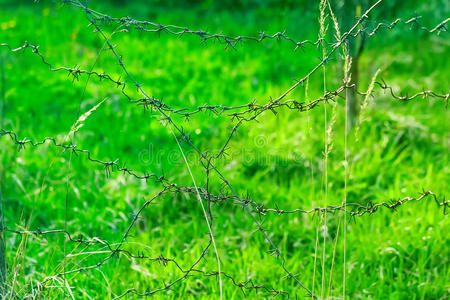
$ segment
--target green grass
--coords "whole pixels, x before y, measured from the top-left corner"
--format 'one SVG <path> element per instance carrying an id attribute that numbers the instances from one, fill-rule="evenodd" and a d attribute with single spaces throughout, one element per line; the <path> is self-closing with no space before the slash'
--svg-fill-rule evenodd
<path id="1" fill-rule="evenodd" d="M 5 76 L 2 129 L 16 131 L 20 137 L 38 141 L 50 135 L 62 142 L 77 119 L 77 112 L 85 113 L 106 97 L 105 102 L 87 118 L 73 142 L 81 149 L 88 149 L 94 158 L 106 161 L 116 160 L 139 173 L 164 174 L 171 182 L 192 186 L 192 181 L 171 132 L 159 122 L 158 116 L 130 103 L 109 82 L 83 76 L 75 82 L 63 72 L 51 72 L 29 49 L 22 53 L 12 53 L 1 47 L 0 54 Z M 254 100 L 261 104 L 283 92 L 318 63 L 322 52 L 314 47 L 295 52 L 289 43 L 281 41 L 248 42 L 232 50 L 211 42 L 200 44 L 197 36 L 178 37 L 132 32 L 115 34 L 112 40 L 130 72 L 150 95 L 161 98 L 172 107 L 181 108 L 209 104 L 239 105 Z M 72 156 L 49 144 L 19 150 L 6 135 L 0 138 L 1 197 L 6 228 L 64 229 L 66 216 L 68 229 L 75 237 L 79 233 L 116 243 L 120 241 L 135 212 L 162 188 L 156 183 L 140 181 L 116 171 L 107 176 L 103 167 L 89 161 L 85 155 Z M 419 98 L 407 103 L 393 100 L 377 88 L 360 127 L 358 142 L 350 131 L 348 144 L 350 172 L 347 194 L 348 201 L 364 204 L 417 196 L 423 189 L 432 191 L 442 200 L 449 193 L 448 126 L 449 115 L 445 101 Z M 449 296 L 449 220 L 431 199 L 407 203 L 395 211 L 381 208 L 374 214 L 356 218 L 348 223 L 346 239 L 346 294 L 349 299 L 445 299 Z M 267 110 L 257 121 L 243 123 L 231 141 L 229 155 L 216 163 L 240 194 L 268 207 L 308 209 L 323 205 L 324 112 L 321 104 L 308 113 L 279 109 L 277 116 Z M 110 51 L 100 51 L 104 43 L 98 33 L 93 33 L 83 13 L 71 7 L 41 3 L 28 6 L 2 8 L 0 16 L 0 40 L 18 48 L 25 40 L 40 45 L 39 49 L 54 66 L 73 66 L 107 72 L 115 78 L 124 75 Z M 448 92 L 449 48 L 447 32 L 438 37 L 414 32 L 400 26 L 396 30 L 382 32 L 370 40 L 361 59 L 361 90 L 365 90 L 376 68 L 386 66 L 380 76 L 404 93 L 429 89 Z M 124 248 L 136 253 L 173 258 L 186 270 L 195 261 L 208 241 L 208 229 L 200 206 L 194 194 L 165 194 L 147 208 L 133 228 Z M 214 231 L 223 270 L 240 282 L 251 279 L 253 284 L 288 291 L 292 299 L 306 294 L 292 279 L 286 279 L 279 260 L 269 254 L 271 249 L 245 210 L 230 201 L 213 205 Z M 317 7 L 298 19 L 299 11 L 221 11 L 152 9 L 130 4 L 122 8 L 106 6 L 101 9 L 114 16 L 130 15 L 169 24 L 177 24 L 235 35 L 256 35 L 261 29 L 270 34 L 284 29 L 298 40 L 318 38 Z M 102 249 L 101 245 L 88 247 L 65 241 L 63 235 L 25 236 L 5 232 L 9 283 L 20 298 L 35 293 L 39 282 L 62 271 L 65 252 L 79 255 L 66 258 L 66 270 L 95 264 L 108 254 L 87 254 Z M 182 275 L 173 264 L 164 265 L 120 255 L 101 267 L 66 276 L 75 299 L 113 298 L 131 287 L 141 292 L 158 288 Z M 286 267 L 308 287 L 321 294 L 322 237 L 320 233 L 316 271 L 313 279 L 316 231 L 323 223 L 317 215 L 269 213 L 259 219 L 286 258 Z M 190 133 L 193 143 L 202 150 L 215 155 L 223 144 L 235 122 L 225 115 L 217 116 L 201 113 L 186 121 L 176 116 L 173 120 Z M 344 99 L 337 98 L 337 112 L 328 164 L 328 204 L 341 204 L 344 193 Z M 342 293 L 343 269 L 343 238 L 342 223 L 337 244 L 332 291 L 327 291 L 334 245 L 340 214 L 328 214 L 325 256 L 325 293 L 338 298 Z M 156 294 L 156 298 L 178 299 L 219 298 L 219 285 L 216 278 L 194 274 L 166 291 Z M 40 297 L 51 299 L 71 298 L 67 287 L 56 280 L 50 280 Z M 205 175 L 194 151 L 184 142 L 183 146 L 198 185 L 205 185 Z M 331 90 L 341 85 L 340 67 L 335 58 L 327 66 L 327 88 Z M 308 99 L 313 99 L 323 94 L 323 75 L 318 71 L 309 81 Z M 223 278 L 224 299 L 241 299 L 245 295 L 227 278 Z M 213 248 L 196 268 L 207 272 L 218 270 Z M 305 102 L 305 89 L 299 86 L 288 98 Z M 249 298 L 269 298 L 271 294 L 254 290 L 245 292 Z M 211 175 L 211 191 L 219 193 L 221 186 L 217 175 Z M 435 24 L 443 19 L 435 18 L 425 24 Z M 128 86 L 127 91 L 136 96 L 136 90 Z M 333 117 L 328 105 L 328 121 Z"/>

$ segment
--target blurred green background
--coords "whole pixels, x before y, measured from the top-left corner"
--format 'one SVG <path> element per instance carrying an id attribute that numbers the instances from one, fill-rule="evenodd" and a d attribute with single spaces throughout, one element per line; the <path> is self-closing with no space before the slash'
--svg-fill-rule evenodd
<path id="1" fill-rule="evenodd" d="M 2 128 L 36 142 L 52 136 L 62 143 L 79 116 L 107 98 L 88 118 L 70 142 L 92 153 L 92 157 L 104 161 L 116 160 L 137 172 L 163 174 L 173 183 L 192 186 L 192 181 L 172 133 L 160 123 L 158 115 L 127 101 L 112 83 L 83 75 L 75 81 L 64 72 L 51 72 L 30 49 L 14 53 L 0 46 Z M 202 43 L 198 36 L 130 32 L 116 32 L 111 39 L 127 68 L 148 94 L 161 99 L 174 108 L 194 108 L 204 104 L 233 106 L 254 101 L 263 104 L 282 93 L 320 62 L 322 50 L 314 45 L 295 51 L 291 43 L 282 40 L 248 41 L 231 50 L 214 41 Z M 162 188 L 157 183 L 141 181 L 117 171 L 107 175 L 101 165 L 90 162 L 85 155 L 75 156 L 49 144 L 19 150 L 8 136 L 0 137 L 0 181 L 4 226 L 10 229 L 46 230 L 68 228 L 69 232 L 118 243 L 137 210 Z M 448 155 L 449 132 L 447 103 L 443 99 L 419 98 L 406 103 L 394 99 L 376 88 L 361 121 L 348 133 L 348 163 L 350 167 L 346 201 L 365 204 L 418 196 L 422 189 L 433 191 L 441 202 L 448 193 L 449 164 Z M 430 197 L 418 202 L 406 203 L 396 211 L 380 208 L 376 213 L 353 219 L 346 227 L 346 294 L 348 299 L 447 299 L 449 295 L 449 219 Z M 244 122 L 230 142 L 229 156 L 215 162 L 240 195 L 270 208 L 307 209 L 324 205 L 324 107 L 323 103 L 309 112 L 281 109 L 275 114 L 267 110 L 257 121 Z M 132 287 L 141 292 L 157 289 L 183 275 L 175 266 L 118 255 L 101 267 L 66 275 L 67 285 L 58 274 L 63 271 L 93 265 L 108 255 L 102 244 L 86 247 L 66 240 L 62 234 L 42 236 L 22 235 L 5 232 L 7 280 L 11 297 L 98 299 L 113 298 Z M 318 40 L 319 3 L 315 1 L 161 1 L 89 1 L 89 7 L 115 17 L 124 16 L 236 36 L 285 31 L 294 40 Z M 103 49 L 104 41 L 99 33 L 94 33 L 82 9 L 45 1 L 0 1 L 0 42 L 19 48 L 26 41 L 39 46 L 39 50 L 54 67 L 64 66 L 104 72 L 128 82 L 111 51 Z M 431 34 L 400 23 L 394 30 L 384 30 L 367 40 L 359 61 L 359 90 L 366 91 L 375 71 L 398 92 L 412 94 L 427 89 L 448 94 L 450 41 L 448 32 Z M 344 247 L 341 214 L 328 214 L 326 227 L 322 217 L 299 213 L 283 215 L 268 213 L 259 219 L 286 259 L 286 267 L 317 294 L 342 299 Z M 173 258 L 187 270 L 208 243 L 208 229 L 195 194 L 165 194 L 144 210 L 123 247 L 135 253 Z M 247 212 L 231 201 L 212 204 L 215 236 L 223 270 L 239 282 L 250 280 L 255 284 L 289 292 L 290 298 L 304 298 L 306 293 L 292 279 L 288 279 Z M 327 124 L 333 121 L 331 150 L 328 159 L 328 205 L 341 204 L 344 194 L 345 99 L 337 97 L 335 110 L 327 103 Z M 446 1 L 383 1 L 370 16 L 367 27 L 399 18 L 422 16 L 420 22 L 431 29 L 450 15 L 450 4 Z M 192 141 L 200 149 L 216 155 L 235 123 L 229 116 L 200 113 L 187 120 L 174 116 L 173 120 L 191 134 Z M 194 273 L 168 290 L 155 294 L 157 299 L 213 299 L 219 296 L 218 278 Z M 299 87 L 287 97 L 302 102 L 315 99 L 324 93 L 323 73 L 321 69 L 309 79 L 308 89 Z M 224 277 L 224 299 L 266 299 L 272 294 L 262 289 L 243 292 Z M 326 90 L 333 90 L 342 85 L 342 60 L 337 52 L 326 66 Z M 355 22 L 358 9 L 352 3 L 330 2 L 346 30 Z M 187 143 L 181 144 L 198 185 L 204 187 L 206 178 L 198 156 Z M 218 270 L 212 247 L 197 268 L 208 273 Z M 223 187 L 216 175 L 211 175 L 210 191 L 219 194 Z M 329 19 L 328 41 L 334 39 L 333 25 Z M 126 92 L 139 97 L 130 83 Z M 113 25 L 103 28 L 109 36 L 115 29 Z M 38 283 L 47 279 L 43 292 Z M 322 253 L 326 255 L 322 273 Z"/>

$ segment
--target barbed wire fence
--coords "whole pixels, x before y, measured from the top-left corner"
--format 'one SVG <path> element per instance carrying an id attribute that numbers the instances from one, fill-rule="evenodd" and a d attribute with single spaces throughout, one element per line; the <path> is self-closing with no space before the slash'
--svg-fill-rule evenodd
<path id="1" fill-rule="evenodd" d="M 152 290 L 141 291 L 131 288 L 116 294 L 115 300 L 131 294 L 140 297 L 149 296 L 175 288 L 176 284 L 189 278 L 191 274 L 217 278 L 220 286 L 220 298 L 223 298 L 222 281 L 230 283 L 244 292 L 255 290 L 274 296 L 292 297 L 291 293 L 250 279 L 242 281 L 220 269 L 220 258 L 215 245 L 214 234 L 214 219 L 211 204 L 225 202 L 243 208 L 267 243 L 269 252 L 275 257 L 286 276 L 294 280 L 307 297 L 318 298 L 314 291 L 303 283 L 302 277 L 294 273 L 286 266 L 287 258 L 265 228 L 263 219 L 265 215 L 306 214 L 321 216 L 327 213 L 343 213 L 353 219 L 385 209 L 396 210 L 410 202 L 431 200 L 447 214 L 450 203 L 445 198 L 441 199 L 431 191 L 423 190 L 418 195 L 376 203 L 370 202 L 366 204 L 347 202 L 340 205 L 328 205 L 323 207 L 288 209 L 277 207 L 266 207 L 248 195 L 242 196 L 216 165 L 219 160 L 227 155 L 231 141 L 242 124 L 258 120 L 265 112 L 277 113 L 283 110 L 292 110 L 300 113 L 310 111 L 321 104 L 326 105 L 335 101 L 349 90 L 355 90 L 358 95 L 370 96 L 371 92 L 357 91 L 355 85 L 347 82 L 335 90 L 327 91 L 321 96 L 307 102 L 286 98 L 299 86 L 303 86 L 313 74 L 317 73 L 348 40 L 363 36 L 369 38 L 385 30 L 393 30 L 401 24 L 431 34 L 439 34 L 447 31 L 448 18 L 429 28 L 421 25 L 419 15 L 408 19 L 396 19 L 389 23 L 369 23 L 369 14 L 380 4 L 379 0 L 364 12 L 351 28 L 335 41 L 328 41 L 322 37 L 314 41 L 307 40 L 297 41 L 283 32 L 272 34 L 261 33 L 257 36 L 232 36 L 221 33 L 217 34 L 173 25 L 165 25 L 147 21 L 136 20 L 129 17 L 115 18 L 89 8 L 79 1 L 65 0 L 64 4 L 76 7 L 85 13 L 90 26 L 101 38 L 126 76 L 125 80 L 91 70 L 84 70 L 77 67 L 57 67 L 40 52 L 39 46 L 26 42 L 20 46 L 1 43 L 0 48 L 5 48 L 13 54 L 21 54 L 29 49 L 51 72 L 66 72 L 72 80 L 78 80 L 83 76 L 94 76 L 116 87 L 127 101 L 159 115 L 161 124 L 170 130 L 177 144 L 192 178 L 193 185 L 180 185 L 171 181 L 162 174 L 137 172 L 118 163 L 119 159 L 106 161 L 96 158 L 92 152 L 67 141 L 59 142 L 55 137 L 47 137 L 39 141 L 22 138 L 19 133 L 4 128 L 0 128 L 0 138 L 8 138 L 16 145 L 18 150 L 48 145 L 77 156 L 103 168 L 107 176 L 112 172 L 121 172 L 139 181 L 151 181 L 160 186 L 160 190 L 150 199 L 146 200 L 135 213 L 119 241 L 114 241 L 72 233 L 67 228 L 50 230 L 45 229 L 13 228 L 1 223 L 1 235 L 8 234 L 31 236 L 63 235 L 67 242 L 88 246 L 96 245 L 105 249 L 105 257 L 94 264 L 57 272 L 54 276 L 47 276 L 28 292 L 34 298 L 43 296 L 51 281 L 62 282 L 68 286 L 66 275 L 86 272 L 93 269 L 99 269 L 113 258 L 120 255 L 165 265 L 172 264 L 181 272 L 181 276 Z M 309 72 L 279 96 L 262 104 L 254 102 L 233 106 L 207 104 L 195 107 L 172 107 L 161 99 L 149 95 L 129 71 L 116 47 L 107 36 L 104 28 L 112 24 L 117 26 L 116 31 L 125 32 L 133 30 L 143 33 L 164 33 L 178 37 L 189 35 L 198 36 L 201 42 L 214 41 L 223 45 L 225 49 L 234 48 L 244 42 L 262 42 L 271 39 L 288 41 L 296 50 L 310 46 L 324 50 L 324 56 Z M 208 243 L 203 247 L 200 256 L 187 268 L 173 258 L 161 256 L 152 257 L 145 254 L 124 249 L 131 231 L 142 214 L 155 200 L 166 194 L 176 194 L 187 193 L 196 196 L 203 208 L 209 231 Z M 217 116 L 224 115 L 235 123 L 217 153 L 210 153 L 199 148 L 172 115 L 179 116 L 187 120 L 201 113 L 209 113 Z M 450 93 L 423 89 L 411 95 L 394 92 L 393 86 L 382 79 L 375 82 L 374 89 L 378 89 L 396 101 L 410 101 L 420 98 L 431 98 L 440 100 L 447 106 Z M 198 187 L 180 143 L 186 144 L 197 153 L 205 175 L 205 185 Z M 218 270 L 214 271 L 203 271 L 198 266 L 212 248 L 216 254 Z M 13 298 L 23 298 L 12 289 L 8 289 L 6 279 L 6 266 L 1 267 L 2 293 Z M 219 194 L 211 192 L 209 184 L 213 172 L 223 184 Z M 136 99 L 127 92 L 127 85 L 136 88 L 140 98 Z"/>

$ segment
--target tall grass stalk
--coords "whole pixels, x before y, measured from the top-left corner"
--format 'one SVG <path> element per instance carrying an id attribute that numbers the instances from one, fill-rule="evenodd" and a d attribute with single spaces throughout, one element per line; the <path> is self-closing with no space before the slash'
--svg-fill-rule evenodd
<path id="1" fill-rule="evenodd" d="M 6 292 L 7 281 L 6 264 L 6 251 L 4 233 L 3 207 L 1 184 L 3 171 L 4 170 L 0 169 L 0 298 L 2 298 Z M 5 100 L 5 82 L 6 82 L 4 69 L 3 58 L 0 62 L 1 82 L 1 87 L 0 94 L 1 98 L 0 105 L 0 127 L 3 127 L 4 102 Z"/>
<path id="2" fill-rule="evenodd" d="M 223 293 L 221 273 L 221 268 L 220 259 L 217 248 L 211 225 L 209 219 L 207 212 L 204 205 L 200 194 L 194 177 L 189 164 L 182 148 L 171 126 L 169 124 L 168 126 L 172 134 L 173 135 L 184 160 L 189 173 L 193 183 L 196 192 L 197 198 L 201 206 L 206 222 L 214 249 L 216 256 L 218 268 L 219 287 L 220 293 L 220 299 L 223 300 Z"/>
<path id="3" fill-rule="evenodd" d="M 327 168 L 328 166 L 328 146 L 327 113 L 327 106 L 325 103 L 324 108 L 324 156 L 323 165 L 324 173 L 323 177 L 324 185 L 323 206 L 327 208 L 328 180 Z M 324 60 L 326 56 L 325 42 L 324 40 L 328 28 L 327 21 L 327 16 L 326 12 L 327 0 L 321 0 L 319 6 L 320 15 L 319 16 L 319 24 L 320 28 L 319 33 L 319 39 L 322 39 L 321 45 L 322 47 L 322 60 Z M 321 293 L 321 297 L 323 300 L 325 289 L 325 267 L 326 249 L 327 227 L 327 213 L 325 209 L 324 215 L 323 236 L 322 263 L 322 274 Z M 325 64 L 322 65 L 323 73 L 323 92 L 325 96 L 326 90 L 326 68 Z"/>
<path id="4" fill-rule="evenodd" d="M 336 236 L 333 251 L 332 262 L 330 272 L 328 294 L 328 298 L 330 297 L 332 288 L 332 279 L 337 245 L 341 224 L 341 220 L 343 217 L 343 287 L 342 298 L 345 299 L 345 293 L 346 273 L 345 269 L 346 261 L 346 233 L 347 221 L 345 212 L 341 212 L 336 233 Z M 342 204 L 345 207 L 347 200 L 348 156 L 347 158 L 348 152 L 347 148 L 348 136 L 348 100 L 346 92 L 345 107 L 345 120 L 344 124 L 345 128 L 344 139 L 344 188 L 344 192 Z M 344 85 L 346 86 L 349 84 L 351 77 L 350 71 L 351 67 L 351 59 L 349 53 L 348 44 L 344 43 L 342 47 L 342 56 L 344 60 L 343 69 Z M 342 39 L 339 23 L 334 13 L 329 0 L 327 1 L 328 8 L 335 32 L 335 37 L 338 41 Z"/>

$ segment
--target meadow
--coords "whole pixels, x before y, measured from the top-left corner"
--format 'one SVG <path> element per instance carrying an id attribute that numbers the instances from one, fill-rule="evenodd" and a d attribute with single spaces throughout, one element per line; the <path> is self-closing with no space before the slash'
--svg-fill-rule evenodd
<path id="1" fill-rule="evenodd" d="M 30 3 L 0 1 L 0 193 L 6 261 L 6 287 L 3 295 L 9 299 L 89 299 L 141 299 L 146 292 L 156 299 L 219 299 L 222 285 L 223 299 L 267 299 L 271 298 L 302 299 L 311 296 L 297 281 L 320 299 L 447 299 L 450 295 L 448 194 L 450 134 L 448 104 L 450 40 L 448 31 L 431 32 L 400 22 L 394 29 L 384 28 L 368 39 L 359 61 L 359 91 L 366 92 L 372 80 L 389 84 L 396 95 L 410 96 L 428 89 L 448 98 L 418 96 L 408 101 L 399 100 L 375 84 L 370 97 L 358 96 L 363 110 L 353 127 L 347 130 L 346 93 L 320 102 L 309 110 L 283 106 L 265 110 L 253 120 L 251 111 L 229 140 L 224 155 L 221 150 L 239 120 L 226 110 L 202 110 L 188 117 L 171 111 L 172 124 L 162 117 L 156 105 L 130 101 L 121 92 L 122 87 L 94 74 L 74 76 L 63 70 L 51 71 L 34 49 L 55 69 L 61 67 L 92 71 L 126 83 L 125 92 L 135 100 L 143 97 L 118 62 L 115 52 L 145 93 L 176 110 L 194 111 L 205 104 L 234 107 L 254 102 L 263 105 L 277 98 L 324 59 L 321 46 L 306 44 L 302 50 L 284 38 L 242 41 L 231 47 L 214 39 L 204 41 L 196 34 L 173 35 L 166 32 L 146 32 L 105 21 L 100 32 L 90 23 L 83 9 L 69 4 L 44 2 Z M 88 7 L 115 17 L 128 17 L 234 36 L 257 36 L 282 32 L 297 41 L 316 41 L 319 36 L 319 2 L 270 6 L 277 1 L 216 7 L 208 1 L 179 4 L 164 1 L 91 3 Z M 286 97 L 302 106 L 343 85 L 343 59 L 340 47 L 328 61 Z M 378 22 L 390 23 L 398 17 L 405 21 L 419 14 L 422 25 L 432 29 L 450 15 L 450 5 L 438 1 L 416 2 L 387 19 L 370 18 L 365 26 L 372 30 Z M 313 208 L 342 205 L 343 200 L 356 205 L 324 212 Z M 326 40 L 336 40 L 331 18 L 328 12 Z M 379 203 L 393 203 L 408 196 L 410 200 L 393 207 L 370 208 Z M 190 143 L 208 156 L 221 175 L 211 168 Z M 40 46 L 11 52 L 25 43 Z M 389 5 L 382 2 L 374 11 L 389 10 Z M 357 204 L 368 212 L 358 216 Z M 105 34 L 113 46 L 113 52 L 101 34 Z M 348 13 L 352 24 L 357 21 L 352 11 Z M 216 246 L 211 246 L 209 223 Z M 221 277 L 219 281 L 217 254 L 220 258 Z M 110 251 L 119 244 L 122 251 Z M 184 137 L 173 124 L 189 136 Z M 75 152 L 74 147 L 90 152 Z M 177 184 L 159 194 L 168 185 Z"/>

